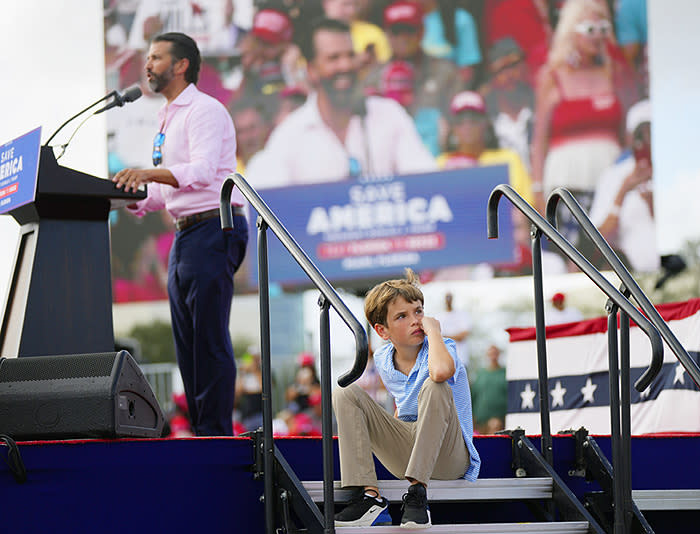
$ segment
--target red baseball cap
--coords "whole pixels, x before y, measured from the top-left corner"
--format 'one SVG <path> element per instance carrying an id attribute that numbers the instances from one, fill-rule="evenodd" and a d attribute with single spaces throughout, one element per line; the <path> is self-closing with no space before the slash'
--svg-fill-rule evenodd
<path id="1" fill-rule="evenodd" d="M 471 91 L 463 91 L 456 94 L 452 99 L 450 103 L 450 111 L 454 116 L 464 111 L 472 111 L 483 114 L 486 114 L 486 107 L 484 99 L 479 93 Z"/>
<path id="2" fill-rule="evenodd" d="M 270 44 L 277 44 L 291 41 L 293 33 L 293 29 L 291 21 L 287 15 L 279 11 L 271 9 L 262 9 L 255 15 L 251 32 L 261 40 Z"/>
<path id="3" fill-rule="evenodd" d="M 384 96 L 395 100 L 404 106 L 411 106 L 413 99 L 415 72 L 411 64 L 404 61 L 393 61 L 383 69 L 381 80 L 380 93 Z"/>
<path id="4" fill-rule="evenodd" d="M 552 297 L 552 302 L 563 302 L 565 299 L 565 297 L 563 293 L 559 292 L 557 293 L 555 293 Z"/>
<path id="5" fill-rule="evenodd" d="M 401 24 L 418 28 L 423 28 L 423 12 L 421 6 L 415 2 L 406 0 L 402 0 L 391 3 L 384 11 L 384 27 Z"/>
<path id="6" fill-rule="evenodd" d="M 304 366 L 312 366 L 316 363 L 315 362 L 314 356 L 310 353 L 306 352 L 302 352 L 298 357 L 297 361 L 299 366 L 303 367 Z"/>

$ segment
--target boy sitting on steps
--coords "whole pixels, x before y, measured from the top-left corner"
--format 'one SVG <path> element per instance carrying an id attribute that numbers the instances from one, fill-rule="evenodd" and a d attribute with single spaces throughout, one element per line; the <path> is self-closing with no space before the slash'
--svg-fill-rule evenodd
<path id="1" fill-rule="evenodd" d="M 356 494 L 351 503 L 335 516 L 335 526 L 366 526 L 391 523 L 387 500 L 380 495 L 372 454 L 396 477 L 407 479 L 410 484 L 404 498 L 401 527 L 414 529 L 431 527 L 426 488 L 431 478 L 445 480 L 464 478 L 475 481 L 479 473 L 480 459 L 472 441 L 473 429 L 470 392 L 466 371 L 457 354 L 454 341 L 441 336 L 439 321 L 423 314 L 424 299 L 414 272 L 406 268 L 406 279 L 390 280 L 377 285 L 367 295 L 365 301 L 365 315 L 378 334 L 388 342 L 374 353 L 375 365 L 386 388 L 394 397 L 397 408 L 393 418 L 357 385 L 337 389 L 332 398 L 337 421 L 342 487 L 356 487 Z"/>

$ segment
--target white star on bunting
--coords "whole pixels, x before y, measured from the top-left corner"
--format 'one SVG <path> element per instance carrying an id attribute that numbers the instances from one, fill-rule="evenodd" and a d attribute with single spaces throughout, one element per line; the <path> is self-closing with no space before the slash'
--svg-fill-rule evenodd
<path id="1" fill-rule="evenodd" d="M 673 384 L 674 385 L 679 382 L 683 385 L 684 385 L 684 378 L 685 370 L 679 361 L 676 366 L 674 370 L 675 370 L 675 374 Z"/>
<path id="2" fill-rule="evenodd" d="M 534 398 L 536 394 L 532 389 L 529 382 L 527 383 L 524 390 L 520 394 L 522 400 L 521 407 L 522 410 L 528 409 L 534 409 Z"/>
<path id="3" fill-rule="evenodd" d="M 598 386 L 593 384 L 591 378 L 588 376 L 585 386 L 580 390 L 583 395 L 583 401 L 584 403 L 588 402 L 593 403 L 594 401 L 594 393 Z"/>
<path id="4" fill-rule="evenodd" d="M 564 407 L 564 396 L 566 393 L 567 389 L 562 387 L 561 381 L 557 380 L 556 384 L 554 389 L 549 392 L 552 396 L 552 408 L 559 406 Z"/>

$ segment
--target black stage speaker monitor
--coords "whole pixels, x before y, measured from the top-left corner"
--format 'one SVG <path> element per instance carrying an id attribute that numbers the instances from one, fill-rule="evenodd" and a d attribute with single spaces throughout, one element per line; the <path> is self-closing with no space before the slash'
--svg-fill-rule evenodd
<path id="1" fill-rule="evenodd" d="M 16 440 L 139 437 L 161 437 L 164 423 L 163 413 L 151 388 L 138 365 L 127 351 L 118 352 L 13 358 L 0 358 L 0 433 L 9 435 Z"/>

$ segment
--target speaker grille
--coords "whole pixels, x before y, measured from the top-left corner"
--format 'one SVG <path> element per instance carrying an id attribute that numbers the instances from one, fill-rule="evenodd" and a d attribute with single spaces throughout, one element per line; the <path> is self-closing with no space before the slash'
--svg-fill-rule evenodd
<path id="1" fill-rule="evenodd" d="M 38 356 L 10 359 L 6 359 L 0 362 L 0 383 L 81 378 L 110 376 L 114 364 L 115 358 L 119 353 L 109 352 L 111 353 L 101 353 L 85 354 L 78 357 L 46 356 Z"/>

